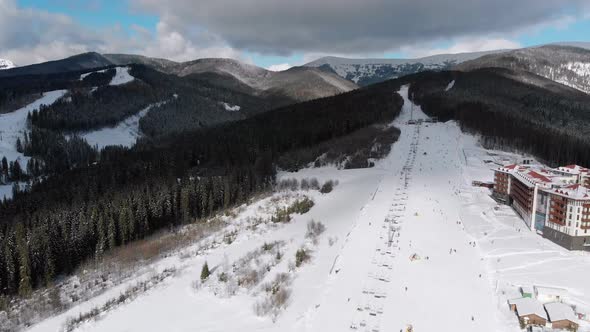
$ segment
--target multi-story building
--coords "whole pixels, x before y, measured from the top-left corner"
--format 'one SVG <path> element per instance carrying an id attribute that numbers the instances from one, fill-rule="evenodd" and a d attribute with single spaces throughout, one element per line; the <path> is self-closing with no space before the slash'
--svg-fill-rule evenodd
<path id="1" fill-rule="evenodd" d="M 590 170 L 576 165 L 567 166 L 551 169 L 533 165 L 511 165 L 499 167 L 495 172 L 494 190 L 493 195 L 496 199 L 512 206 L 531 230 L 536 231 L 545 237 L 571 250 L 590 250 L 590 177 Z"/>

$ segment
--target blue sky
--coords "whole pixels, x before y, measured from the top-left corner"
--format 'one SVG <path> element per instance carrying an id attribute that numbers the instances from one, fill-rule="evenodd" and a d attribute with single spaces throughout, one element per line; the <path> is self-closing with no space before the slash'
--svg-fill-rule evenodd
<path id="1" fill-rule="evenodd" d="M 491 34 L 470 34 L 467 38 L 460 33 L 452 35 L 438 35 L 429 40 L 427 36 L 421 35 L 416 37 L 417 42 L 396 36 L 386 40 L 398 46 L 373 49 L 369 52 L 350 52 L 346 47 L 347 39 L 335 44 L 334 53 L 328 49 L 315 49 L 304 42 L 287 49 L 281 45 L 273 49 L 272 36 L 257 36 L 262 30 L 255 31 L 252 36 L 244 37 L 245 33 L 234 33 L 236 29 L 228 32 L 219 27 L 223 22 L 217 24 L 213 17 L 200 17 L 205 23 L 200 27 L 198 18 L 193 19 L 188 15 L 183 21 L 183 9 L 190 13 L 189 4 L 200 2 L 184 0 L 173 1 L 145 0 L 86 0 L 1 0 L 15 3 L 21 14 L 28 10 L 37 13 L 46 13 L 69 16 L 81 29 L 97 33 L 88 39 L 92 41 L 86 44 L 81 32 L 75 38 L 78 43 L 70 50 L 46 52 L 49 58 L 97 47 L 99 51 L 127 52 L 132 51 L 147 53 L 151 56 L 158 56 L 187 61 L 190 57 L 213 56 L 235 57 L 265 67 L 276 65 L 298 65 L 321 55 L 328 55 L 390 57 L 411 57 L 427 55 L 433 52 L 454 52 L 480 50 L 488 48 L 530 46 L 562 41 L 590 41 L 590 17 L 587 13 L 578 15 L 579 8 L 585 6 L 581 0 L 571 0 L 571 7 L 564 7 L 562 19 L 551 13 L 551 7 L 538 15 L 547 15 L 546 21 L 538 20 L 528 26 L 514 22 L 515 29 Z M 26 50 L 10 52 L 10 46 L 0 45 L 0 49 L 8 49 L 7 54 L 25 54 L 14 61 L 22 63 L 36 61 L 25 59 Z M 252 18 L 248 17 L 243 27 L 256 26 Z M 134 41 L 133 48 L 123 50 L 127 39 Z M 115 28 L 123 30 L 96 41 Z M 193 8 L 198 12 L 207 4 L 199 3 Z M 143 28 L 144 36 L 138 36 L 137 27 Z M 265 44 L 258 45 L 258 40 L 272 40 Z M 37 45 L 35 49 L 44 50 L 43 45 Z M 289 39 L 283 35 L 276 38 Z M 35 59 L 44 59 L 40 54 Z M 281 28 L 280 17 L 277 27 Z M 351 36 L 350 45 L 355 42 Z M 459 2 L 463 0 L 444 0 Z M 193 31 L 202 31 L 198 35 Z M 298 33 L 297 25 L 294 34 Z M 222 2 L 231 0 L 217 0 Z M 40 35 L 43 29 L 39 28 Z M 166 7 L 171 2 L 170 8 Z"/>

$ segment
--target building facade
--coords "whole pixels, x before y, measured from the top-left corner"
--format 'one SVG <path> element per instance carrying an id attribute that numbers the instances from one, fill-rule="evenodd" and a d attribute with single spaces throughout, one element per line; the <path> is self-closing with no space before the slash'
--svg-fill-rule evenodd
<path id="1" fill-rule="evenodd" d="M 570 250 L 590 250 L 590 170 L 576 165 L 563 166 L 556 169 L 550 169 L 533 165 L 510 165 L 501 167 L 495 170 L 493 196 L 499 201 L 512 206 L 531 230 L 536 231 L 544 237 Z"/>

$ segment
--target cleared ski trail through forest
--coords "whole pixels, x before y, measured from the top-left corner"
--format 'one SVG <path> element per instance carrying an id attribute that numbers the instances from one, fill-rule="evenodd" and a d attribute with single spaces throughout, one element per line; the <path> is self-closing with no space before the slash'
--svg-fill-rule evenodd
<path id="1" fill-rule="evenodd" d="M 394 144 L 393 152 L 376 167 L 386 170 L 373 197 L 364 205 L 346 238 L 317 310 L 307 318 L 301 327 L 316 331 L 356 330 L 365 331 L 397 331 L 411 325 L 418 331 L 434 331 L 450 327 L 457 331 L 498 331 L 493 292 L 478 251 L 470 237 L 464 230 L 459 217 L 459 188 L 465 181 L 462 175 L 461 158 L 458 141 L 462 137 L 453 125 L 443 123 L 407 125 L 413 106 L 407 97 L 407 86 L 399 92 L 405 99 L 404 110 L 394 123 L 401 131 L 400 140 Z M 414 106 L 413 119 L 427 119 L 419 107 Z"/>

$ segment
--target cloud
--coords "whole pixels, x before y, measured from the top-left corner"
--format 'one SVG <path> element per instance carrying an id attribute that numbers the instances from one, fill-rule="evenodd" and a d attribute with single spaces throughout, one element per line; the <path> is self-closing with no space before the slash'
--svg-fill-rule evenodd
<path id="1" fill-rule="evenodd" d="M 476 0 L 362 0 L 300 0 L 296 1 L 284 0 L 180 0 L 163 2 L 159 0 L 132 0 L 133 5 L 137 8 L 175 21 L 184 26 L 213 32 L 234 48 L 267 54 L 288 55 L 298 52 L 304 53 L 313 52 L 349 54 L 384 52 L 411 45 L 427 43 L 437 40 L 451 40 L 459 38 L 475 38 L 485 35 L 511 34 L 515 31 L 548 22 L 561 20 L 570 13 L 582 13 L 587 4 L 587 0 L 496 0 L 492 1 Z"/>
<path id="2" fill-rule="evenodd" d="M 362 57 L 376 57 L 393 52 L 419 56 L 442 52 L 449 53 L 519 47 L 514 41 L 518 33 L 537 31 L 547 26 L 566 26 L 590 13 L 588 0 L 496 0 L 492 1 L 478 0 L 320 0 L 172 0 L 164 2 L 159 0 L 129 0 L 130 11 L 135 14 L 154 14 L 160 19 L 154 31 L 138 25 L 132 25 L 126 30 L 119 26 L 92 30 L 69 16 L 36 9 L 18 7 L 16 0 L 0 0 L 0 57 L 10 59 L 21 65 L 56 59 L 87 51 L 97 51 L 103 53 L 134 53 L 183 61 L 206 57 L 226 57 L 252 62 L 245 54 L 286 55 L 298 54 L 307 59 L 325 54 Z M 100 0 L 81 2 L 74 0 L 56 0 L 74 7 L 83 5 L 97 10 L 106 5 Z M 439 45 L 451 45 L 444 48 Z"/>
<path id="3" fill-rule="evenodd" d="M 499 38 L 490 38 L 482 37 L 480 38 L 461 38 L 455 41 L 448 47 L 437 47 L 433 45 L 422 45 L 418 47 L 410 46 L 402 47 L 400 51 L 412 58 L 416 58 L 439 54 L 452 54 L 470 52 L 477 52 L 504 49 L 513 49 L 520 48 L 523 46 L 517 42 L 511 40 Z"/>
<path id="4" fill-rule="evenodd" d="M 282 71 L 287 70 L 293 66 L 287 63 L 283 63 L 281 64 L 277 64 L 269 66 L 267 69 L 271 71 Z"/>
<path id="5" fill-rule="evenodd" d="M 9 59 L 19 65 L 24 65 L 58 59 L 85 52 L 94 51 L 102 53 L 137 53 L 149 56 L 168 58 L 173 60 L 184 61 L 205 57 L 225 57 L 243 59 L 242 53 L 234 49 L 218 36 L 203 30 L 196 30 L 190 27 L 185 28 L 181 23 L 172 19 L 161 20 L 157 25 L 154 33 L 138 25 L 132 25 L 130 34 L 117 25 L 99 30 L 90 29 L 66 15 L 51 13 L 37 9 L 18 7 L 15 0 L 0 0 L 0 58 Z"/>

